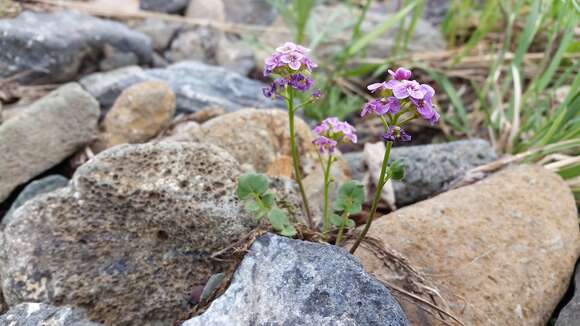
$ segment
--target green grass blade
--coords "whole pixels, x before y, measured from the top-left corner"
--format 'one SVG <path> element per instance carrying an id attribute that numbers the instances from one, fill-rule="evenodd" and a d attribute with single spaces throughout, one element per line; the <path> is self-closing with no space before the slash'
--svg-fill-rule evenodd
<path id="1" fill-rule="evenodd" d="M 477 28 L 463 48 L 462 51 L 455 56 L 451 64 L 456 64 L 476 46 L 486 34 L 488 34 L 492 28 L 495 22 L 498 15 L 498 9 L 499 5 L 498 0 L 487 0 L 482 12 L 478 27 Z"/>
<path id="2" fill-rule="evenodd" d="M 384 20 L 384 22 L 374 28 L 373 30 L 359 38 L 350 46 L 348 48 L 345 55 L 346 58 L 349 58 L 353 56 L 357 53 L 366 48 L 370 43 L 378 38 L 390 28 L 402 19 L 404 19 L 407 15 L 416 5 L 418 0 L 416 0 L 398 12 L 394 15 Z"/>

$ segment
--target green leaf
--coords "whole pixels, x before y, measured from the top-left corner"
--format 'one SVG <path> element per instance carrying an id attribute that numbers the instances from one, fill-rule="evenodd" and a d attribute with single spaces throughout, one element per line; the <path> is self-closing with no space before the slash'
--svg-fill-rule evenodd
<path id="1" fill-rule="evenodd" d="M 355 221 L 351 219 L 347 219 L 346 223 L 346 227 L 349 228 L 354 228 L 356 226 L 356 222 Z"/>
<path id="2" fill-rule="evenodd" d="M 252 199 L 245 201 L 245 208 L 249 211 L 253 213 L 255 213 L 259 212 L 262 208 L 263 207 L 259 205 L 259 203 L 254 200 L 250 200 Z"/>
<path id="3" fill-rule="evenodd" d="M 401 161 L 393 161 L 389 167 L 391 175 L 392 180 L 402 180 L 405 176 L 405 167 L 403 162 Z"/>
<path id="4" fill-rule="evenodd" d="M 244 200 L 254 195 L 262 195 L 267 190 L 268 186 L 268 178 L 261 174 L 256 174 L 250 173 L 242 175 L 238 180 L 237 189 L 237 194 L 240 200 Z"/>
<path id="5" fill-rule="evenodd" d="M 336 226 L 339 227 L 342 225 L 342 217 L 336 214 L 332 214 L 330 217 L 330 222 L 331 224 Z"/>
<path id="6" fill-rule="evenodd" d="M 263 205 L 270 209 L 271 208 L 275 206 L 275 199 L 274 195 L 270 192 L 265 192 L 261 197 Z"/>
<path id="7" fill-rule="evenodd" d="M 281 230 L 280 231 L 279 233 L 284 236 L 288 237 L 292 237 L 296 235 L 297 234 L 296 230 L 293 225 L 288 225 L 288 226 Z"/>
<path id="8" fill-rule="evenodd" d="M 356 214 L 362 210 L 362 204 L 365 199 L 365 194 L 363 185 L 361 183 L 354 181 L 349 181 L 342 184 L 338 191 L 338 195 L 333 205 L 333 208 L 338 211 L 346 211 L 350 214 Z"/>
<path id="9" fill-rule="evenodd" d="M 296 234 L 296 230 L 289 221 L 287 216 L 285 212 L 278 208 L 272 208 L 268 214 L 268 218 L 273 228 L 277 231 L 282 235 L 287 236 L 292 236 Z"/>

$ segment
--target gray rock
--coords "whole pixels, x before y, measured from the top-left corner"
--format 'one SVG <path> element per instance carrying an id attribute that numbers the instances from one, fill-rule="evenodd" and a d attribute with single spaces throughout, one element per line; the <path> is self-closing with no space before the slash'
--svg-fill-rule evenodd
<path id="1" fill-rule="evenodd" d="M 497 158 L 494 151 L 487 141 L 479 139 L 473 139 L 446 143 L 414 146 L 394 147 L 391 152 L 391 159 L 402 160 L 405 164 L 406 175 L 402 181 L 394 181 L 393 183 L 397 205 L 407 205 L 428 198 L 446 190 L 450 183 L 470 169 L 493 161 Z M 343 156 L 351 168 L 353 180 L 362 181 L 367 170 L 362 152 L 343 153 Z"/>
<path id="2" fill-rule="evenodd" d="M 188 60 L 203 61 L 201 62 L 222 66 L 229 70 L 236 72 L 242 75 L 247 75 L 256 65 L 253 49 L 242 41 L 236 35 L 223 33 L 210 27 L 196 27 L 198 28 L 186 30 L 180 33 L 172 43 L 170 48 L 165 54 L 166 58 L 172 62 L 178 62 Z"/>
<path id="3" fill-rule="evenodd" d="M 246 325 L 408 325 L 407 321 L 399 305 L 384 286 L 365 272 L 358 261 L 341 248 L 294 240 L 269 234 L 261 237 L 253 244 L 235 273 L 232 281 L 225 293 L 214 301 L 204 314 L 186 321 L 182 326 Z"/>
<path id="4" fill-rule="evenodd" d="M 574 279 L 573 281 L 574 295 L 571 300 L 562 310 L 559 315 L 555 324 L 555 326 L 577 326 L 580 319 L 580 264 L 577 264 Z"/>
<path id="5" fill-rule="evenodd" d="M 98 103 L 75 82 L 61 87 L 26 108 L 21 109 L 20 113 L 6 121 L 0 127 L 0 181 L 0 202 L 6 199 L 17 186 L 24 183 L 57 164 L 91 141 L 96 136 L 99 113 Z"/>
<path id="6" fill-rule="evenodd" d="M 211 64 L 215 64 L 215 54 L 217 50 L 218 41 L 221 34 L 216 30 L 210 27 L 201 26 L 194 28 L 185 30 L 177 35 L 177 37 L 172 41 L 170 49 L 165 53 L 165 57 L 171 62 L 177 62 L 190 60 L 193 61 L 199 61 Z"/>
<path id="7" fill-rule="evenodd" d="M 270 25 L 277 16 L 277 12 L 269 0 L 214 0 L 210 1 L 204 0 L 191 0 L 186 15 L 193 18 L 209 19 L 218 20 L 224 22 L 255 25 Z"/>
<path id="8" fill-rule="evenodd" d="M 209 256 L 247 233 L 255 224 L 255 219 L 244 211 L 235 196 L 237 178 L 241 172 L 238 162 L 222 148 L 210 145 L 164 142 L 159 144 L 120 145 L 101 153 L 78 169 L 68 186 L 30 201 L 16 211 L 12 220 L 5 228 L 0 246 L 0 271 L 4 296 L 8 305 L 31 301 L 87 307 L 89 318 L 110 325 L 170 325 L 188 312 L 188 294 L 194 286 L 205 284 L 209 275 L 228 269 L 228 262 L 210 260 Z"/>
<path id="9" fill-rule="evenodd" d="M 3 224 L 7 224 L 11 221 L 13 214 L 15 210 L 23 205 L 28 201 L 42 194 L 50 192 L 65 187 L 68 183 L 68 179 L 60 175 L 50 175 L 40 179 L 36 180 L 27 185 L 18 196 L 11 206 L 10 209 L 3 218 L 1 222 Z"/>
<path id="10" fill-rule="evenodd" d="M 253 107 L 260 108 L 277 106 L 282 107 L 282 102 L 274 102 L 263 97 L 261 90 L 263 83 L 246 78 L 224 68 L 191 61 L 174 64 L 163 69 L 148 69 L 144 70 L 138 67 L 127 67 L 109 72 L 93 74 L 80 80 L 81 84 L 94 96 L 98 99 L 102 107 L 109 109 L 122 90 L 136 83 L 148 80 L 161 80 L 167 82 L 177 97 L 177 112 L 195 112 L 207 106 L 220 106 L 231 112 L 243 107 Z"/>
<path id="11" fill-rule="evenodd" d="M 102 324 L 89 321 L 86 317 L 84 311 L 70 307 L 56 307 L 41 303 L 22 303 L 13 307 L 6 313 L 0 316 L 0 325 L 13 326 L 38 326 L 42 325 L 51 326 L 101 326 Z"/>
<path id="12" fill-rule="evenodd" d="M 343 153 L 342 156 L 349 166 L 351 170 L 352 179 L 355 180 L 362 181 L 364 177 L 365 172 L 365 168 L 363 160 L 363 152 L 350 152 L 348 153 Z"/>
<path id="13" fill-rule="evenodd" d="M 57 11 L 48 13 L 24 12 L 14 19 L 0 19 L 0 77 L 5 78 L 18 74 L 22 74 L 18 81 L 39 83 L 63 82 L 72 80 L 88 66 L 95 63 L 101 55 L 105 45 L 109 45 L 120 52 L 131 53 L 136 56 L 140 65 L 151 61 L 152 52 L 151 43 L 148 37 L 141 33 L 131 30 L 121 23 L 100 19 L 80 13 L 64 11 Z"/>
<path id="14" fill-rule="evenodd" d="M 445 190 L 453 180 L 461 176 L 467 171 L 475 167 L 494 161 L 496 157 L 494 150 L 487 141 L 479 139 L 458 141 L 441 144 L 399 147 L 394 147 L 391 153 L 391 159 L 404 161 L 406 174 L 403 181 L 393 181 L 397 205 L 405 205 L 419 201 L 435 195 Z"/>
<path id="15" fill-rule="evenodd" d="M 422 14 L 422 18 L 434 25 L 438 25 L 442 23 L 449 9 L 451 2 L 450 0 L 426 0 L 423 9 Z M 380 7 L 385 12 L 392 12 L 396 10 L 399 4 L 395 1 L 388 1 L 384 2 L 381 2 Z"/>
<path id="16" fill-rule="evenodd" d="M 256 67 L 256 63 L 253 49 L 242 40 L 237 39 L 235 36 L 230 36 L 226 35 L 220 39 L 217 45 L 216 58 L 215 57 L 217 64 L 242 75 L 247 75 Z"/>
<path id="17" fill-rule="evenodd" d="M 140 0 L 140 8 L 144 10 L 161 12 L 166 13 L 174 14 L 183 12 L 186 8 L 190 0 Z"/>
<path id="18" fill-rule="evenodd" d="M 151 39 L 152 45 L 154 50 L 161 52 L 165 51 L 169 45 L 171 41 L 176 34 L 181 25 L 178 23 L 173 22 L 169 22 L 164 20 L 152 18 L 148 18 L 138 23 L 134 27 L 134 29 L 146 35 Z"/>
<path id="19" fill-rule="evenodd" d="M 107 71 L 116 69 L 121 68 L 127 66 L 133 66 L 139 64 L 139 59 L 135 53 L 122 51 L 110 46 L 111 45 L 105 45 L 103 48 L 103 59 L 99 63 L 99 69 L 103 71 Z"/>

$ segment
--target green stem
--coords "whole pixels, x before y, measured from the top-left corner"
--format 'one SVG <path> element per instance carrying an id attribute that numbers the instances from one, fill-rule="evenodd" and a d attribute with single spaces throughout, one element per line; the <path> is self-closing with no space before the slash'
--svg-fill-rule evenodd
<path id="1" fill-rule="evenodd" d="M 392 145 L 392 141 L 387 141 L 386 149 L 383 160 L 379 179 L 372 203 L 370 212 L 366 223 L 364 228 L 362 232 L 358 237 L 355 243 L 351 249 L 349 253 L 354 254 L 356 250 L 368 232 L 370 228 L 372 222 L 378 205 L 383 187 L 387 179 L 385 179 L 388 162 Z"/>
<path id="2" fill-rule="evenodd" d="M 340 242 L 341 242 L 344 231 L 349 214 L 348 213 L 349 209 L 345 209 L 342 216 L 342 222 L 340 227 L 339 230 L 335 244 L 336 246 L 340 246 Z"/>
<path id="3" fill-rule="evenodd" d="M 295 178 L 298 185 L 304 206 L 308 224 L 311 229 L 315 228 L 314 227 L 313 222 L 307 198 L 302 181 L 301 172 L 301 166 L 295 139 L 294 114 L 295 113 L 293 99 L 293 92 L 286 87 L 285 92 L 287 96 L 286 99 L 289 121 L 290 142 L 291 148 L 291 154 L 293 163 Z"/>
<path id="4" fill-rule="evenodd" d="M 323 240 L 326 240 L 328 233 L 330 225 L 330 221 L 328 209 L 329 205 L 329 197 L 330 175 L 330 171 L 333 159 L 333 156 L 329 154 L 327 164 L 325 168 L 323 165 L 324 175 L 324 199 L 323 222 Z"/>

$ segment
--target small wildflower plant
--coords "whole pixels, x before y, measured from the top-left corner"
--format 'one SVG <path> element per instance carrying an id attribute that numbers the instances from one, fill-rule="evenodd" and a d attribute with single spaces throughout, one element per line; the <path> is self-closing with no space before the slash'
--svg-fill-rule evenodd
<path id="1" fill-rule="evenodd" d="M 346 196 L 341 197 L 339 196 L 340 202 L 337 210 L 346 212 L 346 216 L 343 218 L 331 216 L 329 210 L 329 191 L 330 185 L 333 181 L 331 178 L 331 170 L 333 162 L 336 161 L 336 157 L 333 155 L 338 144 L 347 142 L 356 143 L 357 139 L 355 128 L 348 123 L 339 120 L 335 117 L 331 117 L 326 119 L 312 130 L 317 136 L 312 143 L 318 147 L 320 155 L 320 163 L 323 170 L 324 180 L 324 197 L 323 220 L 323 239 L 326 240 L 331 224 L 338 226 L 341 234 L 348 223 L 348 214 L 352 213 L 346 208 L 348 199 Z M 353 204 L 348 205 L 353 206 Z"/>
<path id="2" fill-rule="evenodd" d="M 412 74 L 410 70 L 403 68 L 399 68 L 395 71 L 389 70 L 390 79 L 384 82 L 371 84 L 366 88 L 378 97 L 364 104 L 361 111 L 361 117 L 376 116 L 380 118 L 384 126 L 385 131 L 382 138 L 386 143 L 386 149 L 376 190 L 373 199 L 367 221 L 363 230 L 349 252 L 354 253 L 368 232 L 375 215 L 382 190 L 389 179 L 399 180 L 404 177 L 404 166 L 398 162 L 389 163 L 390 153 L 393 143 L 411 141 L 411 135 L 406 132 L 404 127 L 408 122 L 420 118 L 434 125 L 439 119 L 439 115 L 432 102 L 435 92 L 433 88 L 425 84 L 421 84 L 417 81 L 412 79 Z"/>
<path id="3" fill-rule="evenodd" d="M 274 99 L 281 98 L 285 100 L 288 112 L 291 153 L 295 179 L 298 184 L 309 226 L 313 227 L 312 217 L 308 202 L 302 181 L 300 157 L 299 156 L 296 141 L 294 121 L 295 113 L 309 104 L 320 98 L 321 94 L 319 90 L 314 90 L 306 101 L 299 103 L 295 103 L 298 93 L 304 93 L 310 91 L 314 83 L 311 74 L 313 70 L 317 65 L 312 61 L 308 55 L 309 49 L 291 42 L 287 42 L 275 50 L 270 57 L 266 59 L 264 69 L 264 76 L 274 78 L 270 86 L 263 89 L 264 96 Z"/>

